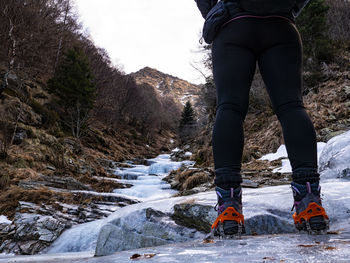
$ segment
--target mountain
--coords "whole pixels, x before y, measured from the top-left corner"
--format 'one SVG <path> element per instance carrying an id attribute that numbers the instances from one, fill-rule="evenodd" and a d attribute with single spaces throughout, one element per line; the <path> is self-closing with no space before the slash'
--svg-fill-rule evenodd
<path id="1" fill-rule="evenodd" d="M 168 96 L 173 97 L 176 102 L 183 105 L 189 100 L 194 105 L 198 99 L 198 95 L 200 90 L 200 85 L 191 84 L 187 81 L 181 79 L 168 74 L 163 73 L 155 69 L 148 67 L 146 67 L 136 72 L 130 74 L 135 80 L 137 84 L 141 84 L 146 83 L 153 87 L 157 91 L 160 96 Z"/>

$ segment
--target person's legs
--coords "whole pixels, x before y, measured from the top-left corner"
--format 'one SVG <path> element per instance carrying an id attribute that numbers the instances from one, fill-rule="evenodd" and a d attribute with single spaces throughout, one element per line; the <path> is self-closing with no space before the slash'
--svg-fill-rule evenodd
<path id="1" fill-rule="evenodd" d="M 271 99 L 274 110 L 277 115 L 282 127 L 284 139 L 291 164 L 293 172 L 293 181 L 303 184 L 307 182 L 316 182 L 320 179 L 317 170 L 317 159 L 316 134 L 312 123 L 303 105 L 302 96 L 302 48 L 299 34 L 295 27 L 290 23 L 281 19 L 281 23 L 273 23 L 273 21 L 266 21 L 265 33 L 263 28 L 261 32 L 265 34 L 265 38 L 263 38 L 265 48 L 261 53 L 258 59 L 259 67 L 264 81 Z"/>
<path id="2" fill-rule="evenodd" d="M 282 127 L 284 139 L 291 164 L 293 173 L 293 181 L 291 185 L 293 191 L 294 201 L 294 205 L 296 212 L 293 216 L 296 227 L 300 230 L 315 231 L 322 231 L 328 229 L 328 217 L 322 205 L 320 196 L 319 175 L 317 172 L 317 154 L 316 135 L 314 127 L 303 105 L 301 89 L 302 85 L 302 49 L 300 37 L 296 28 L 291 24 L 284 21 L 280 23 L 275 23 L 271 20 L 266 22 L 264 27 L 259 31 L 266 37 L 262 37 L 265 49 L 262 50 L 258 59 L 259 67 L 271 99 L 274 110 L 277 115 Z"/>
<path id="3" fill-rule="evenodd" d="M 240 184 L 242 180 L 240 173 L 244 140 L 243 129 L 243 122 L 247 112 L 249 99 L 249 91 L 255 71 L 256 63 L 256 57 L 253 51 L 249 48 L 252 38 L 251 30 L 252 26 L 249 20 L 245 19 L 240 21 L 235 21 L 227 25 L 219 34 L 214 41 L 212 49 L 213 72 L 217 93 L 217 111 L 213 134 L 212 142 L 215 168 L 215 178 L 216 192 L 218 196 L 218 217 L 214 223 L 212 228 L 219 231 L 220 235 L 232 235 L 244 233 L 244 218 L 242 214 L 242 194 Z"/>
<path id="4" fill-rule="evenodd" d="M 244 140 L 243 129 L 243 122 L 247 112 L 249 99 L 249 90 L 255 72 L 256 62 L 256 58 L 254 52 L 248 48 L 245 42 L 249 42 L 249 31 L 250 25 L 248 20 L 243 21 L 235 21 L 226 26 L 220 33 L 214 41 L 212 49 L 213 74 L 217 92 L 217 111 L 213 134 L 212 142 L 215 168 L 215 184 L 224 189 L 237 188 L 242 181 L 240 173 Z"/>

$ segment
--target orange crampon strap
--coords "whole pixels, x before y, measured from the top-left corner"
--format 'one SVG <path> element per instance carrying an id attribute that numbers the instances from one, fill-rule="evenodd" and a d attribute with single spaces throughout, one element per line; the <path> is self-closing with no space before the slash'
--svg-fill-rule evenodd
<path id="1" fill-rule="evenodd" d="M 244 216 L 240 213 L 239 213 L 232 207 L 228 207 L 219 215 L 211 227 L 213 229 L 218 227 L 219 222 L 222 223 L 225 221 L 235 221 L 240 224 L 240 223 L 244 224 Z"/>
<path id="2" fill-rule="evenodd" d="M 299 214 L 297 216 L 296 211 L 293 215 L 293 217 L 295 224 L 302 224 L 302 219 L 308 222 L 310 219 L 311 218 L 317 216 L 322 216 L 326 219 L 328 220 L 328 217 L 324 208 L 316 203 L 315 202 L 311 202 L 306 209 Z"/>

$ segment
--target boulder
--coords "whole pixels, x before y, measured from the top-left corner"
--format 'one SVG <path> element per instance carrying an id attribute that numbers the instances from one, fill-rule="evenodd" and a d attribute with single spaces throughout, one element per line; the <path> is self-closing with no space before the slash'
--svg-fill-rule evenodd
<path id="1" fill-rule="evenodd" d="M 161 245 L 171 243 L 188 241 L 194 238 L 199 238 L 204 236 L 203 234 L 199 233 L 194 229 L 189 229 L 185 227 L 177 225 L 171 218 L 171 215 L 149 208 L 147 208 L 140 211 L 135 211 L 124 217 L 113 220 L 102 227 L 98 237 L 95 253 L 96 256 L 103 256 L 112 254 L 118 251 L 126 250 L 136 248 L 148 247 Z"/>
<path id="2" fill-rule="evenodd" d="M 18 145 L 20 144 L 28 137 L 26 131 L 21 129 L 17 130 L 14 136 L 13 143 L 13 144 Z"/>
<path id="3" fill-rule="evenodd" d="M 174 207 L 174 212 L 172 215 L 172 217 L 177 224 L 187 227 L 195 229 L 202 232 L 209 233 L 211 228 L 212 223 L 215 221 L 217 214 L 215 210 L 214 210 L 212 206 L 208 206 L 197 204 L 184 203 L 180 204 L 176 204 Z"/>

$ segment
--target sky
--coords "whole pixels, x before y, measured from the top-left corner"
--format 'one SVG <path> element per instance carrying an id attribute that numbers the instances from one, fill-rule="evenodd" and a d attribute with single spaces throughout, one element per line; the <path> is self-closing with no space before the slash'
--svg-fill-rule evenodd
<path id="1" fill-rule="evenodd" d="M 84 27 L 90 34 L 96 45 L 106 49 L 110 56 L 113 63 L 119 66 L 127 73 L 134 72 L 146 66 L 157 69 L 163 72 L 189 81 L 196 84 L 205 82 L 200 73 L 190 65 L 194 64 L 200 67 L 200 61 L 203 55 L 200 51 L 200 32 L 204 21 L 197 8 L 194 0 L 90 0 L 75 0 L 77 9 Z"/>

